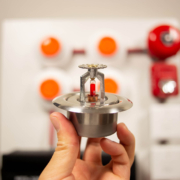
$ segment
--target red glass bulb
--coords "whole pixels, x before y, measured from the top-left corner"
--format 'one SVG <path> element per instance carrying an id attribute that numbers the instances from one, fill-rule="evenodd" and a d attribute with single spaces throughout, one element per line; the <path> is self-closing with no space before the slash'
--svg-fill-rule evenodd
<path id="1" fill-rule="evenodd" d="M 91 79 L 90 84 L 90 96 L 95 96 L 96 94 L 96 83 L 94 79 Z"/>

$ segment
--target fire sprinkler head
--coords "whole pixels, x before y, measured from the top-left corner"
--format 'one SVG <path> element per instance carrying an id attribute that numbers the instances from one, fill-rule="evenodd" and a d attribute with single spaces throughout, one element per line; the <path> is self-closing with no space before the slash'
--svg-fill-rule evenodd
<path id="1" fill-rule="evenodd" d="M 78 67 L 89 70 L 80 77 L 80 92 L 71 93 L 67 94 L 57 97 L 52 101 L 54 105 L 59 108 L 67 111 L 68 117 L 73 124 L 79 136 L 88 137 L 102 137 L 110 135 L 116 132 L 118 113 L 119 112 L 127 110 L 133 106 L 132 102 L 128 99 L 124 97 L 119 96 L 115 94 L 105 93 L 104 89 L 104 74 L 98 71 L 98 69 L 102 69 L 107 67 L 106 65 L 92 64 L 88 64 L 84 65 L 81 65 Z M 95 88 L 95 84 L 94 80 L 97 78 L 100 82 L 100 92 L 96 94 Z M 85 92 L 85 84 L 89 78 L 91 79 L 90 84 L 90 93 Z"/>

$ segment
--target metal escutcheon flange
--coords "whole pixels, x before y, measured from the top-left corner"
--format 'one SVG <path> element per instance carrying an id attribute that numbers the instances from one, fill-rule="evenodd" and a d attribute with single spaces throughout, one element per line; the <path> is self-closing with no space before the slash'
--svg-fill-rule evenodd
<path id="1" fill-rule="evenodd" d="M 105 96 L 105 101 L 103 105 L 98 101 L 99 102 L 88 102 L 88 98 L 86 98 L 86 102 L 82 104 L 79 99 L 79 93 L 69 93 L 71 94 L 66 94 L 62 96 L 58 97 L 53 100 L 53 104 L 59 108 L 67 111 L 67 117 L 73 124 L 79 136 L 86 137 L 94 138 L 97 137 L 103 137 L 108 136 L 116 132 L 118 113 L 119 112 L 127 110 L 132 107 L 132 103 L 129 99 L 119 96 L 115 94 L 106 93 Z M 86 93 L 86 97 L 87 97 L 88 93 Z"/>

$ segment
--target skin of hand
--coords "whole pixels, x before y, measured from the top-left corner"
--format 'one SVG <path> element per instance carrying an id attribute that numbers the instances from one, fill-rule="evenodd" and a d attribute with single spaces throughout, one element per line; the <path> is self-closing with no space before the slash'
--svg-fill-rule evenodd
<path id="1" fill-rule="evenodd" d="M 134 136 L 127 128 L 123 123 L 118 124 L 117 129 L 117 135 L 121 143 L 114 142 L 105 138 L 90 138 L 88 139 L 86 148 L 84 153 L 83 160 L 80 159 L 80 138 L 77 133 L 73 125 L 65 116 L 57 112 L 53 112 L 50 116 L 51 121 L 53 125 L 57 132 L 58 141 L 57 146 L 53 155 L 50 161 L 41 174 L 39 180 L 130 180 L 130 169 L 132 164 L 134 160 L 135 142 Z M 112 160 L 105 166 L 102 165 L 102 161 L 101 156 L 102 150 L 111 156 Z"/>

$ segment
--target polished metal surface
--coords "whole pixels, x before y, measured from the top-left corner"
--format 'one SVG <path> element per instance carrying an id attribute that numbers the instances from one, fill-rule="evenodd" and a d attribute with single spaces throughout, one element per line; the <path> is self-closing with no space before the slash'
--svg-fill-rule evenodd
<path id="1" fill-rule="evenodd" d="M 99 99 L 97 102 L 90 102 L 89 103 L 87 95 L 90 93 L 85 93 L 85 101 L 83 104 L 80 100 L 80 93 L 69 93 L 56 98 L 53 100 L 53 104 L 59 108 L 62 109 L 66 110 L 68 113 L 68 117 L 73 124 L 79 136 L 86 137 L 102 137 L 107 136 L 112 134 L 116 131 L 118 112 L 124 111 L 132 107 L 132 103 L 129 99 L 119 96 L 115 94 L 106 93 L 105 96 L 103 106 L 100 101 Z"/>
<path id="2" fill-rule="evenodd" d="M 95 113 L 99 114 L 116 113 L 127 110 L 133 106 L 133 103 L 128 99 L 124 97 L 119 96 L 115 94 L 107 93 L 105 93 L 105 100 L 103 105 L 102 106 L 99 100 L 96 102 L 88 102 L 88 98 L 87 97 L 88 93 L 85 93 L 85 103 L 82 104 L 79 99 L 80 93 L 74 92 L 76 93 L 71 93 L 67 94 L 57 97 L 52 101 L 54 105 L 58 107 L 59 108 L 72 112 L 81 113 Z"/>
<path id="3" fill-rule="evenodd" d="M 79 136 L 95 138 L 96 137 L 102 137 L 110 135 L 116 132 L 117 121 L 118 113 L 108 114 L 102 114 L 84 113 L 77 113 L 69 112 L 68 114 L 68 118 L 73 124 Z"/>
<path id="4" fill-rule="evenodd" d="M 80 77 L 80 100 L 82 103 L 85 102 L 85 84 L 89 78 L 90 76 L 90 72 L 89 71 L 87 72 Z"/>
<path id="5" fill-rule="evenodd" d="M 98 71 L 97 73 L 97 77 L 100 82 L 100 101 L 101 105 L 103 105 L 105 100 L 105 91 L 104 78 L 104 74 Z"/>

